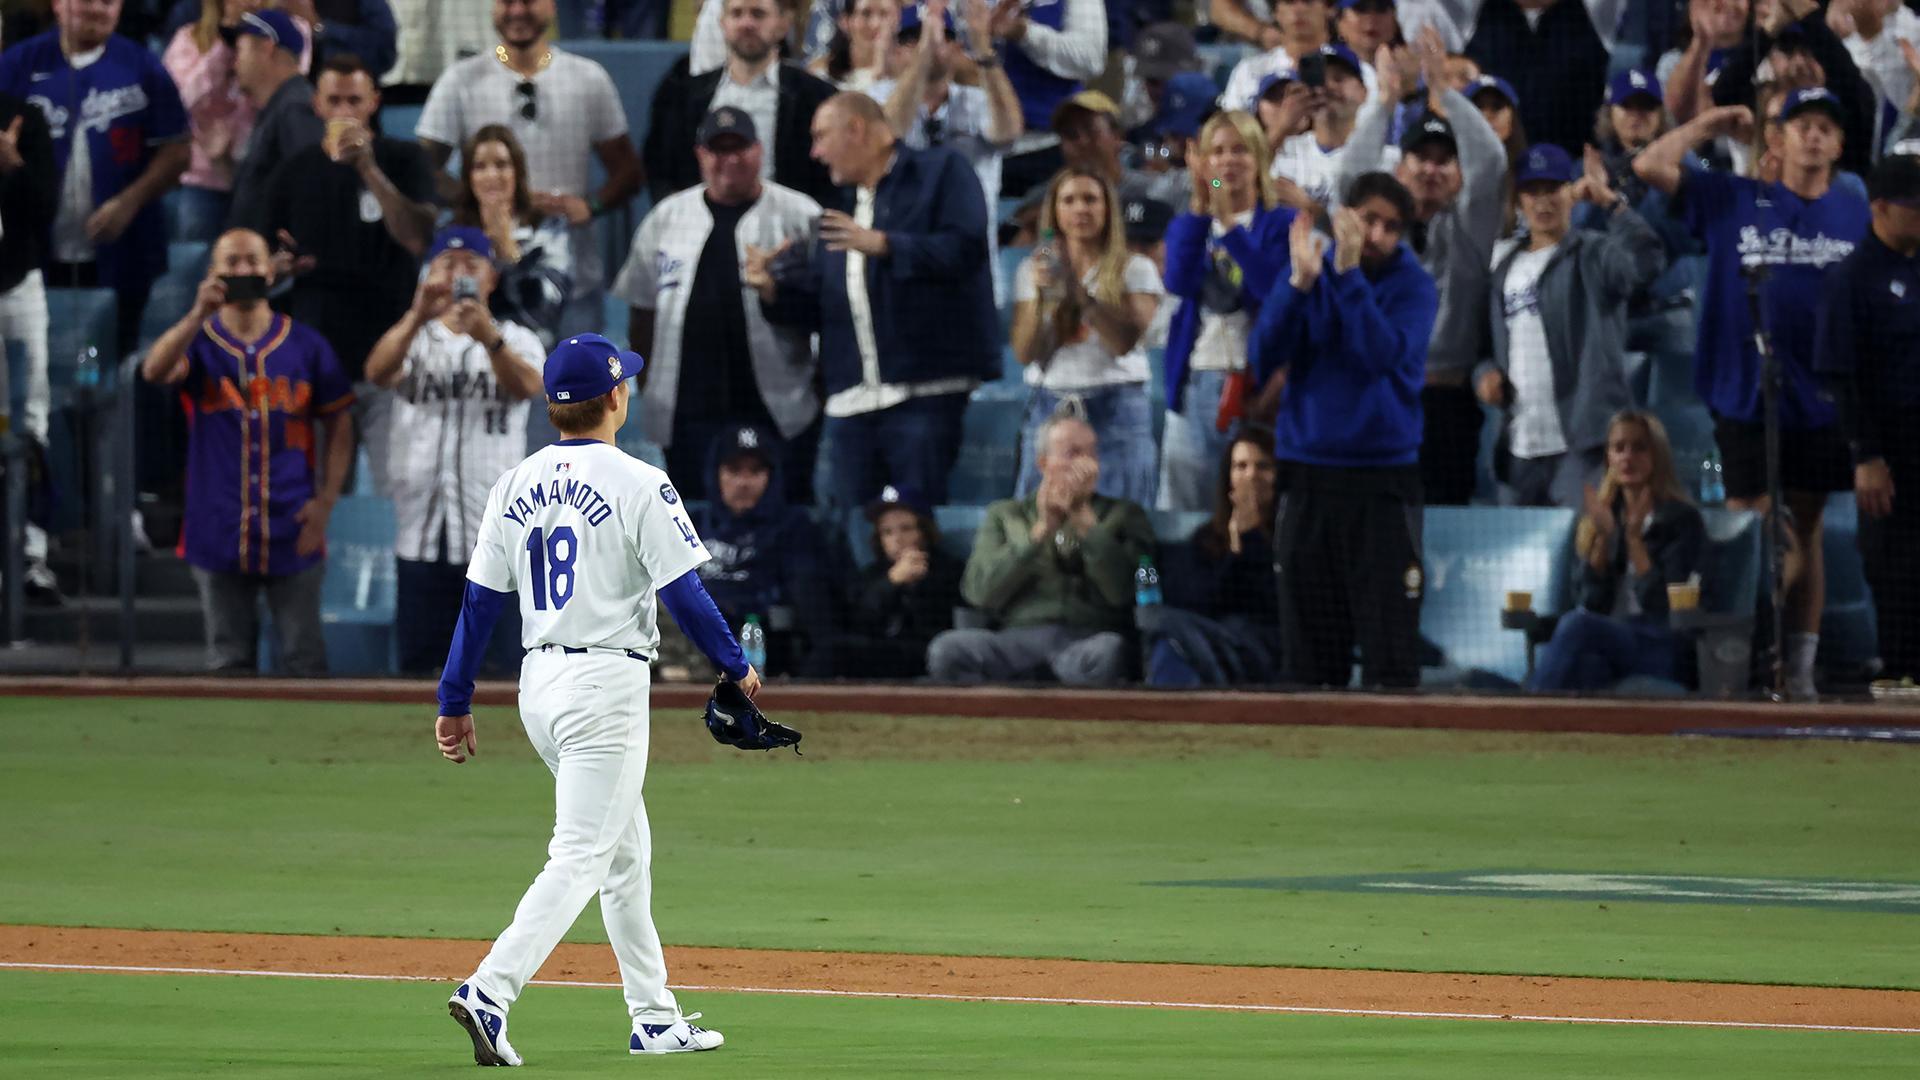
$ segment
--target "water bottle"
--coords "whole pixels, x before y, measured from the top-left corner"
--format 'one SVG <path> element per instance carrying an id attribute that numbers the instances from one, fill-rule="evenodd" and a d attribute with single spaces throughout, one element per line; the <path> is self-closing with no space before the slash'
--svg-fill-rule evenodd
<path id="1" fill-rule="evenodd" d="M 1065 295 L 1066 290 L 1063 282 L 1059 280 L 1059 275 L 1067 269 L 1063 264 L 1058 247 L 1055 241 L 1055 232 L 1051 229 L 1046 229 L 1041 232 L 1034 254 L 1038 258 L 1042 258 L 1051 263 L 1054 270 L 1055 280 L 1051 285 L 1037 290 L 1040 299 L 1044 301 L 1057 301 Z"/>
<path id="2" fill-rule="evenodd" d="M 1700 500 L 1703 505 L 1716 506 L 1724 503 L 1726 497 L 1722 464 L 1716 448 L 1703 460 L 1700 467 L 1701 473 L 1699 489 Z"/>
<path id="3" fill-rule="evenodd" d="M 756 614 L 746 616 L 740 635 L 740 645 L 746 661 L 758 672 L 764 676 L 766 672 L 766 640 L 760 617 Z"/>
<path id="4" fill-rule="evenodd" d="M 103 377 L 97 348 L 91 345 L 85 345 L 80 348 L 75 360 L 73 381 L 76 389 L 93 390 L 99 385 Z"/>
<path id="5" fill-rule="evenodd" d="M 1136 588 L 1136 606 L 1142 608 L 1161 605 L 1163 598 L 1159 575 L 1150 557 L 1143 556 L 1140 560 L 1135 576 Z"/>

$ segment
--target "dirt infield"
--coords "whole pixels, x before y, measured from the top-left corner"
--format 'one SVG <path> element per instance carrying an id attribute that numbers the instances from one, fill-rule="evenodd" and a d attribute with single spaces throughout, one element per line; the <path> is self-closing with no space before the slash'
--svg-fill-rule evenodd
<path id="1" fill-rule="evenodd" d="M 1920 992 L 1764 985 L 1029 959 L 668 947 L 675 987 L 692 989 L 1199 1007 L 1511 1019 L 1899 1030 L 1920 1035 Z M 458 980 L 471 971 L 487 949 L 484 941 L 202 933 L 0 925 L 0 963 L 13 967 L 57 969 L 134 968 L 163 971 L 271 973 Z M 607 946 L 563 944 L 539 973 L 542 980 L 617 985 L 618 973 Z"/>

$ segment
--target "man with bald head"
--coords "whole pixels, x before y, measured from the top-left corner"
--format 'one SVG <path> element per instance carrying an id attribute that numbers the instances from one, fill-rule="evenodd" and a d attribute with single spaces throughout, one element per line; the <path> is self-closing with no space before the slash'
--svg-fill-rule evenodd
<path id="1" fill-rule="evenodd" d="M 351 384 L 323 336 L 269 307 L 265 299 L 274 277 L 270 249 L 260 233 L 236 228 L 218 238 L 191 310 L 156 340 L 141 363 L 141 376 L 152 385 L 177 386 L 192 417 L 183 548 L 203 600 L 210 671 L 250 672 L 256 668 L 257 595 L 264 591 L 280 644 L 277 671 L 296 676 L 324 675 L 326 667 L 320 621 L 320 596 L 327 522 L 346 476 L 352 452 Z"/>
<path id="2" fill-rule="evenodd" d="M 850 508 L 867 504 L 888 484 L 921 492 L 933 505 L 944 502 L 969 392 L 999 371 L 1001 351 L 988 262 L 989 215 L 977 177 L 966 159 L 945 146 L 916 149 L 898 143 L 880 104 L 861 92 L 835 94 L 815 114 L 811 125 L 813 158 L 825 165 L 850 212 L 828 208 L 821 217 L 818 242 L 805 252 L 748 246 L 743 282 L 758 291 L 770 321 L 818 329 L 825 392 L 823 450 L 829 469 L 822 495 L 832 504 Z"/>

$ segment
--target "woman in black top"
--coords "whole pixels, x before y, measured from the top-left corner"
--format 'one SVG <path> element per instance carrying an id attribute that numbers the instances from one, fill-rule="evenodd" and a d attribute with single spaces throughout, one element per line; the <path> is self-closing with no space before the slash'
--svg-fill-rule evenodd
<path id="1" fill-rule="evenodd" d="M 875 561 L 859 573 L 848 595 L 848 632 L 833 637 L 830 648 L 818 649 L 808 665 L 810 675 L 870 679 L 909 679 L 925 676 L 927 646 L 935 635 L 952 627 L 954 608 L 961 604 L 959 584 L 964 567 L 940 549 L 935 524 L 926 509 L 891 486 L 867 509 Z"/>

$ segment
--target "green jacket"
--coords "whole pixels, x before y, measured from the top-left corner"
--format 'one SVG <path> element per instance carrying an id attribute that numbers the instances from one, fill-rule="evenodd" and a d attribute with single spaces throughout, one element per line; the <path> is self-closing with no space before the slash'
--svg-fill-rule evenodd
<path id="1" fill-rule="evenodd" d="M 1135 503 L 1096 496 L 1091 500 L 1097 523 L 1084 538 L 1061 547 L 1050 538 L 1037 545 L 1030 536 L 1038 517 L 1036 497 L 993 502 L 980 528 L 960 586 L 964 600 L 1008 628 L 1053 624 L 1092 630 L 1121 630 L 1132 625 L 1134 576 L 1141 558 L 1152 554 L 1154 535 L 1146 512 Z"/>

